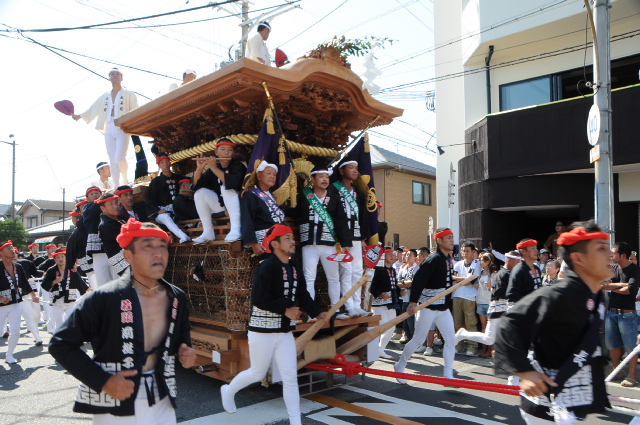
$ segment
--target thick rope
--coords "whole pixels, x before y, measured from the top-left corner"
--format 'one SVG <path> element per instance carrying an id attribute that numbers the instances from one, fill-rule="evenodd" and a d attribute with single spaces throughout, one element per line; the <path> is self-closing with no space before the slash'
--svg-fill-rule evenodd
<path id="1" fill-rule="evenodd" d="M 615 378 L 615 377 L 631 359 L 631 358 L 640 353 L 640 345 L 637 345 L 632 351 L 632 352 L 628 354 L 626 358 L 621 362 L 617 368 L 616 368 L 606 377 L 605 382 L 608 382 Z"/>

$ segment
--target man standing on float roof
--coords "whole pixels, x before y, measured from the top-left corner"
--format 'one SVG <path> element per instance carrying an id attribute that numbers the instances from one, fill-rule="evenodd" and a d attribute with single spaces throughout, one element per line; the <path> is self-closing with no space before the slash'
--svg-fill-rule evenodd
<path id="1" fill-rule="evenodd" d="M 72 114 L 73 119 L 77 121 L 81 118 L 88 123 L 97 118 L 96 127 L 104 136 L 114 187 L 120 186 L 128 183 L 127 173 L 128 169 L 126 158 L 130 137 L 115 125 L 115 120 L 121 116 L 137 108 L 138 104 L 135 92 L 122 87 L 123 72 L 114 66 L 109 73 L 109 80 L 113 88 L 97 99 L 89 109 L 78 115 Z"/>
<path id="2" fill-rule="evenodd" d="M 261 22 L 257 28 L 257 33 L 247 40 L 245 51 L 245 57 L 269 66 L 271 65 L 271 61 L 266 43 L 271 31 L 271 27 L 269 23 L 265 22 Z"/>

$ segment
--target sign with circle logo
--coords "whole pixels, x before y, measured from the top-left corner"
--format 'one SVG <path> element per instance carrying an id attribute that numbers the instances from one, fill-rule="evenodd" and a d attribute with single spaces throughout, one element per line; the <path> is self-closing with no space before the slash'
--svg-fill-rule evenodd
<path id="1" fill-rule="evenodd" d="M 590 109 L 587 123 L 587 134 L 589 142 L 591 146 L 595 146 L 598 142 L 601 129 L 601 113 L 598 105 L 594 104 Z"/>

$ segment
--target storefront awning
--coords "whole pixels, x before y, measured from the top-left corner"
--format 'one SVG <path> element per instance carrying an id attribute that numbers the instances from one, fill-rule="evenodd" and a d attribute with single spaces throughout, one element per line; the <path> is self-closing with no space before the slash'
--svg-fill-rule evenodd
<path id="1" fill-rule="evenodd" d="M 55 238 L 55 236 L 48 236 L 50 237 L 45 237 L 36 239 L 33 243 L 39 244 L 48 243 L 52 242 Z"/>

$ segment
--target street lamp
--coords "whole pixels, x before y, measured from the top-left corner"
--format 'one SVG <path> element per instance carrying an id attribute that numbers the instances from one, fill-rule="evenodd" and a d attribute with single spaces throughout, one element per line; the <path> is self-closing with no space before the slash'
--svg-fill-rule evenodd
<path id="1" fill-rule="evenodd" d="M 12 165 L 12 193 L 11 214 L 11 218 L 15 220 L 15 174 L 16 170 L 15 163 L 15 148 L 16 144 L 14 139 L 13 141 L 14 135 L 12 134 L 8 135 L 12 140 L 12 142 L 0 141 L 2 143 L 8 144 L 13 146 Z"/>

